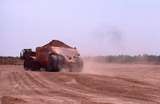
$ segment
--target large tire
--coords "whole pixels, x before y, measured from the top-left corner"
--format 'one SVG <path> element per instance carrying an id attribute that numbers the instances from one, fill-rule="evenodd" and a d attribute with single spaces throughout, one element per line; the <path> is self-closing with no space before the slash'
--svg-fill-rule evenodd
<path id="1" fill-rule="evenodd" d="M 25 70 L 29 70 L 30 69 L 29 62 L 28 60 L 24 60 L 24 64 L 23 65 Z"/>
<path id="2" fill-rule="evenodd" d="M 47 71 L 52 72 L 57 72 L 61 71 L 61 70 L 63 67 L 64 60 L 63 56 L 57 55 L 50 55 L 48 61 L 49 59 L 49 62 L 47 66 Z"/>
<path id="3" fill-rule="evenodd" d="M 35 60 L 24 60 L 24 69 L 26 70 L 39 71 L 40 71 L 41 66 L 39 62 Z"/>
<path id="4" fill-rule="evenodd" d="M 32 60 L 31 63 L 31 70 L 34 71 L 40 71 L 41 66 L 39 62 L 35 60 Z"/>

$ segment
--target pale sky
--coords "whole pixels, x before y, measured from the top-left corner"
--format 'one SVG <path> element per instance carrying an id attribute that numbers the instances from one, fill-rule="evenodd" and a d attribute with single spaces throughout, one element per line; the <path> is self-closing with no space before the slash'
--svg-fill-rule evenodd
<path id="1" fill-rule="evenodd" d="M 144 54 L 153 54 L 160 55 L 160 0 L 0 0 L 0 56 L 18 56 L 21 49 L 26 48 L 30 48 L 34 49 L 38 46 L 41 46 L 54 39 L 60 40 L 72 46 L 76 46 L 79 50 L 82 55 L 110 55 L 127 54 L 131 55 Z"/>

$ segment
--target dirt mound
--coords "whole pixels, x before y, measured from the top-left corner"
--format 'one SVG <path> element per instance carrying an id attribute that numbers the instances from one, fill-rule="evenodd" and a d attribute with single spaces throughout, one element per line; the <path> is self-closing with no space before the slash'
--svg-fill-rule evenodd
<path id="1" fill-rule="evenodd" d="M 58 40 L 53 40 L 48 43 L 49 44 L 44 45 L 44 47 L 48 47 L 53 46 L 58 47 L 71 48 L 73 48 L 64 43 Z"/>

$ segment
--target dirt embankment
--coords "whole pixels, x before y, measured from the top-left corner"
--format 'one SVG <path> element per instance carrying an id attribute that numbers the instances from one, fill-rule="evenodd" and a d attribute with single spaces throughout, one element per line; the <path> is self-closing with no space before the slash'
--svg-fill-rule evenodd
<path id="1" fill-rule="evenodd" d="M 58 73 L 40 72 L 24 71 L 23 67 L 19 65 L 1 65 L 0 68 L 0 104 L 159 104 L 160 102 L 160 66 L 152 65 L 137 65 L 106 64 L 98 64 L 89 62 L 85 64 L 84 72 L 80 73 L 66 73 L 62 72 Z"/>

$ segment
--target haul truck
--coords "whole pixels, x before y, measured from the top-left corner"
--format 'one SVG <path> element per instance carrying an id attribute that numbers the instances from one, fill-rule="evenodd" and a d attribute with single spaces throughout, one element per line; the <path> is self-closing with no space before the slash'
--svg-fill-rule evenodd
<path id="1" fill-rule="evenodd" d="M 82 70 L 83 66 L 83 61 L 77 49 L 67 45 L 64 43 L 58 40 L 52 40 L 52 41 L 45 45 L 41 47 L 37 47 L 35 52 L 30 49 L 23 49 L 20 54 L 20 58 L 24 60 L 24 69 L 29 70 L 36 71 L 40 71 L 42 67 L 45 71 L 54 72 L 58 72 L 62 70 L 62 69 L 66 69 L 71 72 L 80 72 Z"/>

